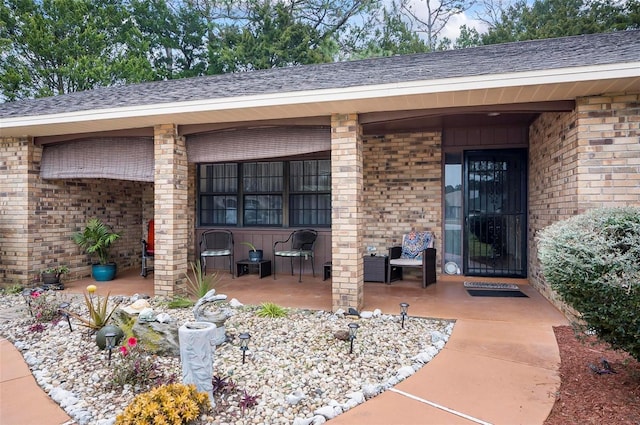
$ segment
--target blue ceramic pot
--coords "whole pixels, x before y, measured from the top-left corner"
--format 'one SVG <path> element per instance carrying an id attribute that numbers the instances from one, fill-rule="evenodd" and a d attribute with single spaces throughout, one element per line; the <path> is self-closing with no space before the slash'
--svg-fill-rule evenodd
<path id="1" fill-rule="evenodd" d="M 92 265 L 92 274 L 93 278 L 97 281 L 109 281 L 114 279 L 116 274 L 117 268 L 116 263 L 112 263 L 103 265 L 101 264 L 96 264 Z"/>

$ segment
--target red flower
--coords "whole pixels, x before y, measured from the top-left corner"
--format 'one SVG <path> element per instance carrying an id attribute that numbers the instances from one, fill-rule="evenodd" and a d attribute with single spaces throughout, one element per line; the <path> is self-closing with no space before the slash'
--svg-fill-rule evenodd
<path id="1" fill-rule="evenodd" d="M 132 337 L 128 339 L 128 345 L 131 347 L 135 347 L 137 345 L 137 341 L 135 337 Z"/>
<path id="2" fill-rule="evenodd" d="M 32 298 L 37 298 L 42 294 L 39 292 L 31 292 L 31 294 L 30 294 Z"/>
<path id="3" fill-rule="evenodd" d="M 121 346 L 119 349 L 122 354 L 126 356 L 128 352 L 127 347 L 125 346 Z"/>

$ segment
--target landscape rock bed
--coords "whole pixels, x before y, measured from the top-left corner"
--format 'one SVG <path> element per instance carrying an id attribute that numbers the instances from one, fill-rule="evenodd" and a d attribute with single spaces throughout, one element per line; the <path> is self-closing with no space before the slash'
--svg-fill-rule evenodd
<path id="1" fill-rule="evenodd" d="M 238 423 L 303 424 L 320 423 L 378 394 L 406 378 L 433 358 L 444 346 L 454 326 L 453 321 L 408 317 L 402 330 L 400 315 L 382 315 L 379 311 L 369 312 L 366 319 L 320 311 L 292 309 L 286 318 L 264 318 L 256 316 L 256 306 L 239 306 L 225 323 L 228 341 L 215 348 L 214 375 L 232 379 L 240 391 L 227 397 L 216 396 L 216 408 L 207 416 L 200 419 L 202 424 L 234 424 Z M 70 333 L 65 320 L 55 325 L 47 324 L 42 332 L 28 331 L 33 319 L 29 317 L 24 300 L 18 295 L 0 296 L 0 334 L 10 340 L 21 351 L 39 385 L 80 424 L 110 425 L 138 393 L 147 389 L 128 386 L 113 388 L 110 384 L 111 369 L 107 364 L 107 351 L 100 351 L 86 329 L 73 322 L 74 331 Z M 192 309 L 166 309 L 166 299 L 154 298 L 149 300 L 155 313 L 166 312 L 180 325 L 194 319 Z M 181 381 L 180 358 L 155 356 L 154 360 L 164 376 L 176 376 Z M 335 338 L 336 332 L 344 331 L 353 320 L 359 324 L 357 336 L 353 343 L 353 354 L 349 354 L 349 342 Z M 256 405 L 242 412 L 240 398 L 243 390 L 258 397 Z M 245 364 L 243 364 L 238 335 L 247 331 L 251 336 Z M 82 299 L 74 296 L 71 309 L 81 311 L 86 308 Z M 119 353 L 115 349 L 112 362 L 117 363 Z M 61 298 L 69 294 L 54 294 Z"/>

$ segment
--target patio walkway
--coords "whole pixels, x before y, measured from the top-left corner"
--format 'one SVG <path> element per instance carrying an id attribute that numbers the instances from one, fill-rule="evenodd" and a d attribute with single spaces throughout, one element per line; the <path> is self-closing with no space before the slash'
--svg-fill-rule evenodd
<path id="1" fill-rule="evenodd" d="M 469 296 L 463 288 L 462 277 L 442 276 L 436 285 L 422 289 L 417 279 L 389 284 L 365 283 L 365 310 L 381 309 L 383 313 L 399 314 L 399 302 L 409 302 L 409 316 L 456 319 L 454 330 L 445 348 L 428 364 L 411 377 L 389 390 L 330 421 L 332 425 L 419 424 L 542 424 L 552 408 L 560 382 L 558 372 L 559 354 L 552 327 L 568 324 L 564 316 L 523 280 L 500 279 L 501 282 L 517 283 L 529 298 L 489 298 Z M 0 340 L 0 425 L 56 425 L 73 423 L 65 412 L 38 387 L 18 351 L 8 341 Z M 260 280 L 254 275 L 232 279 L 224 272 L 216 290 L 247 304 L 258 304 L 269 300 L 283 306 L 331 310 L 331 282 L 305 275 L 301 284 L 295 277 L 279 275 L 277 281 L 269 277 Z M 131 270 L 120 275 L 116 281 L 98 284 L 101 294 L 110 291 L 112 295 L 152 294 L 152 275 L 145 280 Z M 80 292 L 93 281 L 89 279 L 66 284 L 65 292 Z M 30 408 L 26 408 L 24 400 L 29 400 Z"/>

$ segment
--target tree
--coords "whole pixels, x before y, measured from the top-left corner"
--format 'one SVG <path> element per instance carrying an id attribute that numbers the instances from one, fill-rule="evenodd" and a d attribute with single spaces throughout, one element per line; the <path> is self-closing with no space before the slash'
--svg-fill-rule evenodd
<path id="1" fill-rule="evenodd" d="M 481 45 L 482 41 L 480 33 L 474 28 L 470 28 L 465 25 L 460 27 L 460 36 L 456 40 L 454 45 L 454 49 L 458 49 L 474 47 Z"/>
<path id="2" fill-rule="evenodd" d="M 23 98 L 40 97 L 91 89 L 96 87 L 143 81 L 150 78 L 151 74 L 148 62 L 144 56 L 146 45 L 132 25 L 129 14 L 117 1 L 107 0 L 5 0 L 0 7 L 0 40 L 2 40 L 0 54 L 0 97 L 10 101 Z"/>
<path id="3" fill-rule="evenodd" d="M 558 37 L 602 32 L 638 28 L 640 24 L 632 12 L 638 8 L 638 0 L 620 3 L 613 0 L 537 0 L 531 5 L 527 4 L 526 0 L 519 0 L 508 8 L 502 13 L 501 20 L 491 27 L 487 33 L 482 35 L 482 44 L 491 44 L 507 42 Z"/>
<path id="4" fill-rule="evenodd" d="M 307 23 L 295 19 L 287 4 L 280 2 L 272 5 L 268 2 L 254 4 L 246 18 L 246 22 L 242 27 L 235 25 L 222 28 L 220 40 L 215 43 L 221 64 L 225 72 L 232 72 L 326 62 L 330 62 L 332 58 L 328 53 L 325 40 L 315 27 Z"/>
<path id="5" fill-rule="evenodd" d="M 171 2 L 163 0 L 132 0 L 130 5 L 131 13 L 134 18 L 136 26 L 149 45 L 147 57 L 154 71 L 154 79 L 174 79 L 202 75 L 206 74 L 209 67 L 209 58 L 207 46 L 208 22 L 199 10 L 183 2 Z"/>
<path id="6" fill-rule="evenodd" d="M 430 50 L 426 43 L 414 32 L 409 28 L 408 24 L 392 4 L 391 10 L 384 8 L 382 12 L 382 18 L 379 24 L 370 26 L 371 30 L 366 36 L 368 39 L 364 42 L 362 47 L 354 49 L 354 53 L 353 57 L 358 58 L 377 57 L 426 52 Z"/>
<path id="7" fill-rule="evenodd" d="M 398 9 L 402 11 L 406 18 L 411 22 L 410 26 L 419 34 L 423 34 L 426 39 L 426 44 L 430 50 L 442 49 L 450 45 L 450 41 L 442 37 L 442 33 L 445 28 L 453 17 L 462 13 L 472 6 L 474 0 L 399 0 Z"/>

